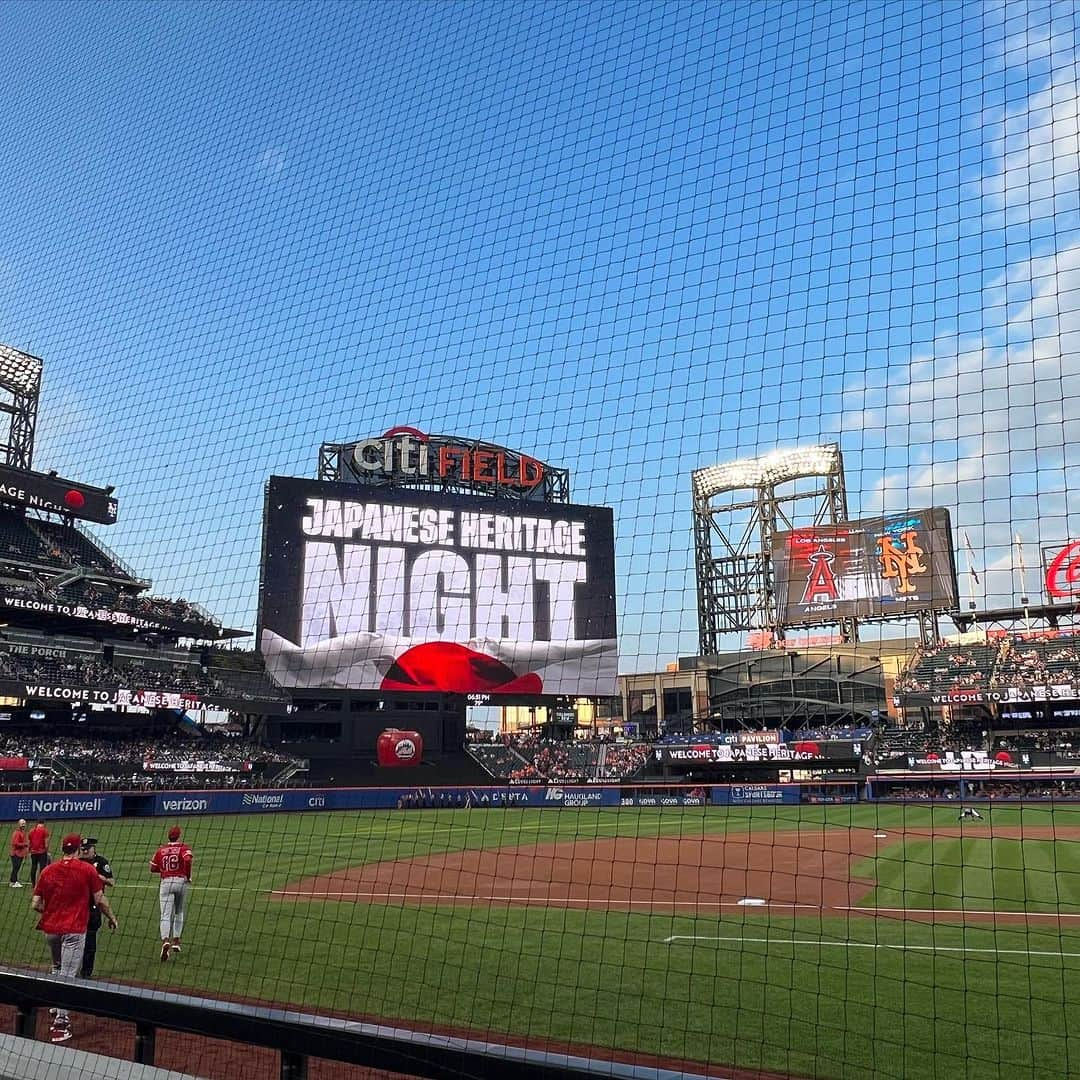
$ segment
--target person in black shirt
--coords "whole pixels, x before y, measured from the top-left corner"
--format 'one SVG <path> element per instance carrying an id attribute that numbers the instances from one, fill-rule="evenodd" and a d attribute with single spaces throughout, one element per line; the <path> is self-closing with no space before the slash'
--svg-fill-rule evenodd
<path id="1" fill-rule="evenodd" d="M 80 976 L 87 979 L 93 975 L 96 950 L 97 934 L 101 926 L 102 920 L 101 912 L 91 903 L 90 917 L 87 929 L 85 946 Z M 112 868 L 108 860 L 96 851 L 97 838 L 92 837 L 83 837 L 80 849 L 80 858 L 93 865 L 102 881 L 105 886 L 115 886 Z"/>

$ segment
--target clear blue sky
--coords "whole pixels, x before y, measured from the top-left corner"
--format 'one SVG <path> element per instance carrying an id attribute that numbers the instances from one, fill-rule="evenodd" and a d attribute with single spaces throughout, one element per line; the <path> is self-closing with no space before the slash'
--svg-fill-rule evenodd
<path id="1" fill-rule="evenodd" d="M 705 3 L 49 4 L 0 5 L 5 61 L 0 77 L 0 341 L 28 348 L 47 362 L 36 464 L 119 489 L 121 523 L 99 533 L 164 592 L 200 600 L 231 624 L 254 625 L 263 485 L 269 473 L 313 474 L 319 442 L 381 432 L 396 423 L 490 439 L 571 469 L 574 500 L 615 507 L 624 670 L 646 669 L 697 649 L 688 473 L 697 466 L 806 442 L 841 441 L 854 512 L 942 504 L 970 534 L 994 601 L 1018 595 L 1007 542 L 1019 530 L 1031 548 L 1080 533 L 1076 498 L 1080 436 L 1080 177 L 1075 5 Z"/>

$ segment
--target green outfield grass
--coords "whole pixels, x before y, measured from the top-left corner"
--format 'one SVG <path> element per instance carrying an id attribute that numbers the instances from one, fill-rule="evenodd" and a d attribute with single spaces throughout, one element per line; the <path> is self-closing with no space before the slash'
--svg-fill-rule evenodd
<path id="1" fill-rule="evenodd" d="M 196 884 L 182 958 L 163 965 L 158 958 L 156 883 L 146 866 L 168 823 L 160 820 L 83 823 L 113 862 L 120 883 L 113 895 L 122 930 L 100 935 L 99 977 L 389 1018 L 564 1041 L 829 1078 L 1065 1077 L 1080 1074 L 1080 918 L 1058 925 L 971 925 L 813 912 L 812 917 L 744 907 L 705 914 L 617 910 L 274 899 L 270 891 L 310 875 L 386 860 L 463 850 L 610 837 L 702 836 L 751 830 L 764 842 L 777 831 L 957 829 L 955 806 L 842 806 L 746 809 L 509 810 L 370 812 L 192 818 L 184 822 L 185 837 L 196 850 Z M 1080 840 L 991 838 L 991 828 L 1079 828 L 1080 807 L 994 808 L 991 821 L 964 826 L 964 836 L 913 836 L 883 845 L 876 858 L 852 859 L 854 873 L 878 882 L 866 903 L 892 908 L 1080 912 Z M 29 909 L 29 890 L 0 889 L 0 960 L 20 965 L 43 965 L 45 949 Z"/>

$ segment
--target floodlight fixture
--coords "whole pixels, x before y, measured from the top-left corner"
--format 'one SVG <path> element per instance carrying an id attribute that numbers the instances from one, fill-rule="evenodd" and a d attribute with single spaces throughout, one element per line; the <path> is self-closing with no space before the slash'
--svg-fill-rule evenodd
<path id="1" fill-rule="evenodd" d="M 40 386 L 43 364 L 42 360 L 11 346 L 0 344 L 0 386 L 15 394 L 37 396 Z"/>
<path id="2" fill-rule="evenodd" d="M 693 471 L 692 476 L 693 497 L 697 500 L 706 500 L 719 493 L 734 490 L 769 487 L 807 477 L 825 477 L 838 475 L 842 468 L 840 451 L 837 443 L 816 446 L 776 450 L 760 457 L 704 467 Z"/>
<path id="3" fill-rule="evenodd" d="M 704 656 L 719 652 L 725 634 L 765 630 L 782 639 L 784 628 L 778 620 L 771 560 L 773 540 L 778 531 L 793 528 L 798 522 L 832 524 L 848 519 L 841 450 L 836 443 L 779 449 L 760 456 L 696 469 L 691 475 L 698 594 L 699 648 Z M 845 620 L 840 630 L 844 640 L 858 640 L 855 620 Z"/>

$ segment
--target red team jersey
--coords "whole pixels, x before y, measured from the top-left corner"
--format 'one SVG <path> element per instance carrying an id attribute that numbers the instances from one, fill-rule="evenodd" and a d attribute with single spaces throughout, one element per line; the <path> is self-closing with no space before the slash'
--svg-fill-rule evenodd
<path id="1" fill-rule="evenodd" d="M 94 866 L 80 859 L 65 859 L 43 868 L 34 889 L 34 895 L 43 897 L 45 907 L 37 928 L 48 934 L 84 934 L 87 929 L 93 896 L 105 888 Z"/>
<path id="2" fill-rule="evenodd" d="M 22 829 L 17 829 L 12 833 L 10 852 L 11 856 L 25 857 L 29 849 L 26 833 Z"/>
<path id="3" fill-rule="evenodd" d="M 162 879 L 181 877 L 191 881 L 191 874 L 193 855 L 192 849 L 187 845 L 181 842 L 171 842 L 159 848 L 155 853 L 150 863 L 150 872 L 159 874 Z"/>
<path id="4" fill-rule="evenodd" d="M 44 826 L 36 826 L 29 831 L 29 849 L 31 854 L 42 854 L 46 853 L 48 848 L 49 832 Z"/>

